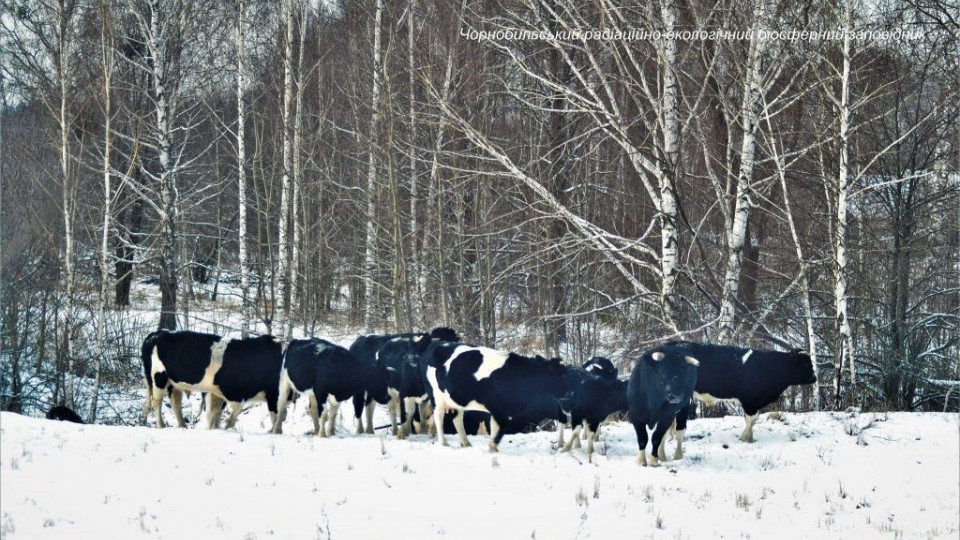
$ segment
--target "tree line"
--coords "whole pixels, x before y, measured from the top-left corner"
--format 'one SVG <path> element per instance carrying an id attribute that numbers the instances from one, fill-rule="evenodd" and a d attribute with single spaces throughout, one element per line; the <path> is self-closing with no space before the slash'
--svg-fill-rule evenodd
<path id="1" fill-rule="evenodd" d="M 676 338 L 770 348 L 807 348 L 819 368 L 820 388 L 794 397 L 802 408 L 947 409 L 960 401 L 960 129 L 960 22 L 956 0 L 788 2 L 781 0 L 676 1 L 579 0 L 234 0 L 0 0 L 0 177 L 2 181 L 2 313 L 0 317 L 0 402 L 4 409 L 21 410 L 29 399 L 83 404 L 95 420 L 101 379 L 138 381 L 138 341 L 155 327 L 204 329 L 209 310 L 237 311 L 238 326 L 214 330 L 289 336 L 339 324 L 377 333 L 453 325 L 472 343 L 534 350 L 578 363 L 603 352 L 626 368 L 641 349 Z M 133 283 L 158 287 L 159 317 L 146 315 Z M 768 39 L 792 30 L 831 35 L 829 39 Z M 894 33 L 902 39 L 863 39 L 870 31 Z M 653 34 L 695 36 L 689 39 L 646 39 Z M 93 381 L 81 396 L 77 378 Z"/>

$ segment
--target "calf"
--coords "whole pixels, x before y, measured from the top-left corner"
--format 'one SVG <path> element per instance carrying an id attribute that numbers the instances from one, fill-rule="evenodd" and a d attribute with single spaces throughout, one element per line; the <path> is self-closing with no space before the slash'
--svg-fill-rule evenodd
<path id="1" fill-rule="evenodd" d="M 617 379 L 618 371 L 611 361 L 605 357 L 595 356 L 583 364 L 583 369 L 588 373 L 604 379 L 611 380 Z"/>
<path id="2" fill-rule="evenodd" d="M 609 359 L 597 356 L 584 363 L 580 369 L 572 368 L 568 371 L 568 384 L 570 388 L 577 389 L 583 381 L 589 378 L 616 381 L 617 377 L 617 369 Z M 564 444 L 564 430 L 566 422 L 570 421 L 571 411 L 569 407 L 572 407 L 576 397 L 572 393 L 564 400 L 567 417 L 560 419 L 558 429 L 558 440 L 555 448 L 563 448 L 565 452 L 570 450 L 572 445 L 579 447 L 579 441 Z M 580 432 L 579 423 L 570 423 L 576 433 Z M 581 408 L 586 406 L 586 402 L 581 402 Z M 598 431 L 594 430 L 592 435 L 596 437 Z M 584 435 L 591 431 L 591 429 L 584 430 Z M 598 398 L 596 394 L 589 399 Z"/>
<path id="3" fill-rule="evenodd" d="M 279 339 L 269 336 L 240 339 L 223 338 L 217 335 L 185 331 L 172 331 L 162 330 L 149 334 L 142 345 L 142 358 L 148 393 L 151 399 L 158 429 L 164 427 L 161 411 L 161 406 L 164 393 L 169 391 L 178 426 L 185 427 L 180 408 L 181 391 L 197 391 L 210 393 L 207 411 L 208 428 L 217 428 L 224 400 L 231 405 L 232 411 L 226 427 L 233 427 L 245 401 L 266 400 L 272 421 L 276 420 L 280 369 L 284 347 Z"/>
<path id="4" fill-rule="evenodd" d="M 81 417 L 74 411 L 70 408 L 63 405 L 57 405 L 49 410 L 46 415 L 46 418 L 52 420 L 64 421 L 81 424 L 85 424 Z"/>
<path id="5" fill-rule="evenodd" d="M 359 360 L 346 349 L 325 340 L 315 338 L 292 340 L 284 355 L 279 384 L 280 400 L 278 406 L 281 411 L 285 410 L 287 401 L 286 396 L 291 391 L 307 394 L 310 398 L 310 413 L 313 421 L 315 434 L 325 437 L 334 435 L 336 430 L 336 419 L 340 403 L 359 394 L 366 395 L 379 402 L 387 402 L 387 369 L 380 363 L 370 363 Z M 282 414 L 275 419 L 273 431 L 279 434 L 282 430 Z M 328 410 L 323 410 L 326 403 Z"/>
<path id="6" fill-rule="evenodd" d="M 460 345 L 453 348 L 445 346 L 435 348 L 426 368 L 426 375 L 435 401 L 434 418 L 435 426 L 440 426 L 437 435 L 442 445 L 448 444 L 442 432 L 444 416 L 447 411 L 457 411 L 454 423 L 462 446 L 471 446 L 464 431 L 463 410 L 477 410 L 489 412 L 491 416 L 491 431 L 490 450 L 495 453 L 505 433 L 518 431 L 528 423 L 547 418 L 556 419 L 561 413 L 559 400 L 569 391 L 566 380 L 567 370 L 558 357 L 548 361 L 541 357 L 531 358 L 483 347 Z"/>
<path id="7" fill-rule="evenodd" d="M 673 342 L 664 346 L 683 349 L 701 362 L 694 397 L 710 406 L 719 401 L 737 401 L 742 405 L 745 415 L 745 428 L 740 437 L 741 442 L 754 442 L 753 426 L 757 420 L 759 410 L 776 401 L 790 385 L 813 384 L 817 380 L 811 357 L 805 350 L 797 349 L 787 352 L 766 351 L 728 346 L 682 342 Z M 678 439 L 684 435 L 678 425 Z"/>
<path id="8" fill-rule="evenodd" d="M 567 397 L 562 401 L 563 409 L 569 413 L 572 428 L 571 439 L 563 448 L 563 452 L 569 452 L 574 446 L 579 447 L 579 433 L 582 426 L 585 432 L 588 446 L 587 450 L 588 460 L 592 461 L 595 437 L 599 430 L 600 423 L 611 414 L 628 410 L 627 397 L 627 381 L 605 378 L 589 374 L 581 380 Z"/>
<path id="9" fill-rule="evenodd" d="M 659 460 L 664 459 L 663 437 L 676 419 L 680 430 L 682 421 L 684 426 L 697 379 L 698 360 L 689 354 L 681 347 L 660 347 L 644 353 L 634 367 L 627 385 L 627 399 L 630 418 L 637 436 L 639 449 L 638 462 L 647 467 L 646 448 L 648 439 L 647 426 L 653 427 L 650 466 L 659 466 Z M 682 441 L 678 436 L 678 444 L 674 459 L 682 458 Z"/>

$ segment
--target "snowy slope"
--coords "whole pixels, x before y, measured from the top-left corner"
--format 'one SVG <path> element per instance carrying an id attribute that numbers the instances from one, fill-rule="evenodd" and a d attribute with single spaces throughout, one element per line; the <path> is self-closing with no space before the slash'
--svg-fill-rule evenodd
<path id="1" fill-rule="evenodd" d="M 803 414 L 763 415 L 754 445 L 738 442 L 743 420 L 733 417 L 691 421 L 685 459 L 656 469 L 638 467 L 633 429 L 622 422 L 604 428 L 598 456 L 590 464 L 580 452 L 565 455 L 552 450 L 555 433 L 506 436 L 499 455 L 488 454 L 485 437 L 472 437 L 473 448 L 442 448 L 417 435 L 403 442 L 381 435 L 354 436 L 342 409 L 340 436 L 326 440 L 303 435 L 309 425 L 302 402 L 291 414 L 284 435 L 266 435 L 263 405 L 244 413 L 239 431 L 161 430 L 145 427 L 82 426 L 0 413 L 0 537 L 12 539 L 82 538 L 327 539 L 401 539 L 746 538 L 957 538 L 960 533 L 960 417 L 956 414 Z"/>

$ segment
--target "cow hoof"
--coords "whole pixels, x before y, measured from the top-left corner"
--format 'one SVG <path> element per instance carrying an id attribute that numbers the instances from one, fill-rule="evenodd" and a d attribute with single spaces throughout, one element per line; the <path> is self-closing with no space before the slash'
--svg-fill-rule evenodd
<path id="1" fill-rule="evenodd" d="M 463 448 L 470 447 L 473 445 L 468 441 L 461 441 L 461 447 Z"/>
<path id="2" fill-rule="evenodd" d="M 498 453 L 498 445 L 494 443 L 490 443 L 489 446 L 489 451 L 492 453 Z"/>
<path id="3" fill-rule="evenodd" d="M 747 434 L 743 435 L 738 439 L 742 442 L 749 443 L 751 443 L 756 442 L 752 435 L 745 435 Z"/>
<path id="4" fill-rule="evenodd" d="M 680 460 L 683 458 L 683 454 L 682 452 L 678 450 L 674 455 L 673 460 Z"/>
<path id="5" fill-rule="evenodd" d="M 655 456 L 651 456 L 650 460 L 649 461 L 649 466 L 652 467 L 659 467 L 660 463 L 659 459 Z"/>
<path id="6" fill-rule="evenodd" d="M 646 467 L 647 465 L 647 461 L 646 457 L 645 452 L 641 452 L 638 456 L 637 461 L 639 465 Z"/>

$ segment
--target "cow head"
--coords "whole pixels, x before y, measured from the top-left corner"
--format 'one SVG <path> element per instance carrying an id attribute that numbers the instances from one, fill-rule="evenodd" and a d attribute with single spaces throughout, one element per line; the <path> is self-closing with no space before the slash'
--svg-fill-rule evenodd
<path id="1" fill-rule="evenodd" d="M 698 360 L 691 356 L 684 356 L 675 350 L 657 351 L 645 353 L 641 361 L 646 365 L 646 377 L 659 389 L 663 392 L 663 397 L 672 404 L 679 404 L 691 397 L 696 383 Z"/>
<path id="2" fill-rule="evenodd" d="M 458 342 L 460 341 L 460 336 L 458 336 L 455 330 L 447 327 L 437 327 L 430 331 L 430 338 L 435 341 Z"/>
<path id="3" fill-rule="evenodd" d="M 816 373 L 811 356 L 806 350 L 800 349 L 795 349 L 789 352 L 788 361 L 788 367 L 787 369 L 790 380 L 790 384 L 813 384 L 817 382 L 817 378 Z"/>

